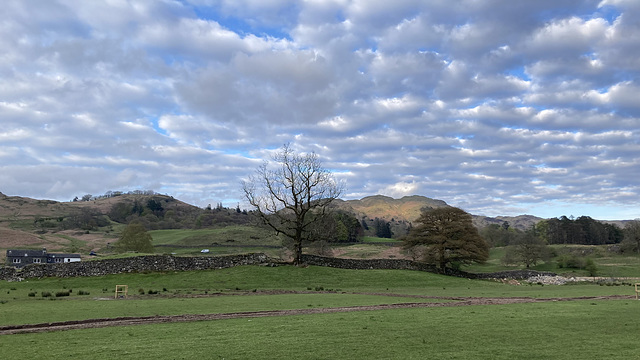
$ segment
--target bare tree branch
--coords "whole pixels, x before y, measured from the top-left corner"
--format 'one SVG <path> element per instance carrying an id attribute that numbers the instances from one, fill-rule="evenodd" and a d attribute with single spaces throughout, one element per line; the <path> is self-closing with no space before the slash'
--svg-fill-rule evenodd
<path id="1" fill-rule="evenodd" d="M 311 240 L 311 233 L 307 230 L 312 223 L 319 220 L 324 215 L 327 206 L 341 195 L 344 190 L 343 185 L 337 182 L 329 171 L 323 168 L 318 156 L 314 153 L 304 154 L 297 154 L 288 143 L 271 158 L 276 166 L 272 166 L 267 162 L 261 165 L 247 181 L 241 184 L 247 201 L 256 209 L 261 220 L 268 226 L 277 232 L 293 239 L 295 251 L 295 263 L 299 265 L 302 252 L 302 240 Z"/>

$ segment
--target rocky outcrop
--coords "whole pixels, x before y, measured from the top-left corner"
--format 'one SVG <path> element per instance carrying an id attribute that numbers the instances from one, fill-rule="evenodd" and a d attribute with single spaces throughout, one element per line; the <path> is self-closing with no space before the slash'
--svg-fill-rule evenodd
<path id="1" fill-rule="evenodd" d="M 477 279 L 505 279 L 526 280 L 535 277 L 543 276 L 552 277 L 557 276 L 557 274 L 550 272 L 543 272 L 532 270 L 512 270 L 508 271 L 504 271 L 491 273 L 481 273 L 475 274 Z"/>

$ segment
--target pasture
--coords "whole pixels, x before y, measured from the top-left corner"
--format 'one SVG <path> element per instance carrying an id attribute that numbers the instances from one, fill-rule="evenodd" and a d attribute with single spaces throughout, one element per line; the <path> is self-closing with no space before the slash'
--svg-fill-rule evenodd
<path id="1" fill-rule="evenodd" d="M 457 303 L 450 297 L 479 298 L 567 298 L 624 295 L 628 297 L 615 299 L 587 298 L 581 300 L 445 307 L 427 307 L 263 317 L 126 326 L 8 335 L 0 335 L 0 353 L 7 354 L 19 349 L 23 356 L 56 358 L 67 357 L 101 359 L 115 356 L 139 359 L 156 358 L 188 359 L 197 357 L 214 359 L 281 358 L 308 359 L 417 359 L 430 358 L 453 359 L 511 359 L 515 358 L 542 359 L 619 359 L 637 357 L 637 334 L 640 330 L 640 301 L 633 300 L 634 288 L 627 285 L 609 286 L 585 283 L 559 286 L 511 285 L 493 281 L 470 280 L 414 271 L 388 270 L 350 270 L 316 267 L 279 266 L 275 267 L 246 266 L 228 269 L 194 272 L 142 273 L 66 279 L 55 278 L 0 283 L 0 326 L 130 316 L 232 313 L 252 311 L 326 309 L 339 307 L 413 303 Z M 129 299 L 113 299 L 113 289 L 120 284 L 128 284 Z M 69 292 L 68 296 L 55 297 L 57 292 Z"/>

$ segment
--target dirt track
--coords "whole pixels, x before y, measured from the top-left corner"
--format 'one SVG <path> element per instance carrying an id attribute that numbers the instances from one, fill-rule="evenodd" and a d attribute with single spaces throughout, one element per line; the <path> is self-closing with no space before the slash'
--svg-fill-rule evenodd
<path id="1" fill-rule="evenodd" d="M 250 318 L 317 314 L 408 308 L 453 307 L 479 305 L 502 305 L 520 303 L 531 303 L 561 301 L 634 299 L 634 297 L 617 295 L 611 296 L 563 298 L 529 298 L 525 297 L 511 298 L 480 298 L 438 297 L 418 296 L 395 294 L 374 294 L 401 297 L 425 298 L 443 300 L 454 300 L 449 302 L 417 303 L 410 302 L 406 303 L 362 306 L 284 310 L 207 314 L 170 315 L 164 316 L 129 317 L 90 319 L 75 321 L 20 325 L 0 326 L 0 335 L 41 332 L 108 327 L 113 326 L 125 326 L 147 324 L 232 319 L 239 318 Z"/>

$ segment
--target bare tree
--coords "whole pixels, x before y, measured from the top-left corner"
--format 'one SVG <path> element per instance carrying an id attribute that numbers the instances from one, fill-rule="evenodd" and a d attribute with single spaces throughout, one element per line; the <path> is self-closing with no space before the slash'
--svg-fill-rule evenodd
<path id="1" fill-rule="evenodd" d="M 635 219 L 625 224 L 624 231 L 624 239 L 622 245 L 623 250 L 630 251 L 628 252 L 634 251 L 640 255 L 640 219 Z"/>
<path id="2" fill-rule="evenodd" d="M 337 182 L 330 171 L 323 168 L 317 154 L 313 153 L 305 154 L 296 153 L 288 143 L 272 156 L 274 164 L 267 162 L 263 163 L 250 178 L 242 183 L 245 198 L 256 209 L 258 215 L 264 223 L 276 231 L 292 239 L 295 253 L 294 264 L 300 264 L 301 260 L 303 241 L 313 241 L 311 227 L 313 223 L 321 220 L 329 204 L 343 193 L 343 185 Z"/>

